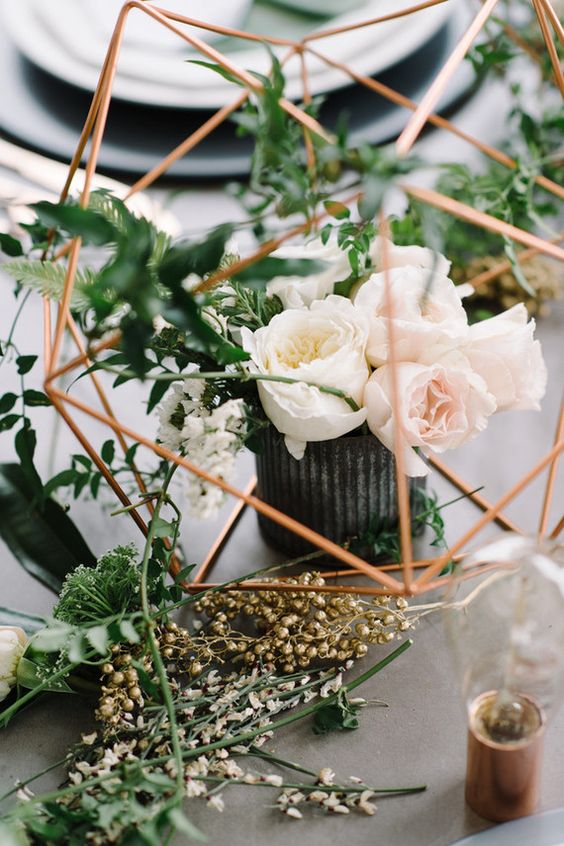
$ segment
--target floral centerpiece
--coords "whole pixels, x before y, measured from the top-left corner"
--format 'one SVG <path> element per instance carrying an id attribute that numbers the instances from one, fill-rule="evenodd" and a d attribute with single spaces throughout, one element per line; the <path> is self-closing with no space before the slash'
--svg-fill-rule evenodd
<path id="1" fill-rule="evenodd" d="M 395 488 L 394 431 L 399 432 L 405 470 L 411 478 L 412 497 L 429 471 L 425 456 L 458 447 L 483 433 L 492 414 L 507 409 L 538 409 L 547 381 L 540 343 L 534 339 L 534 325 L 523 304 L 471 326 L 461 300 L 471 286 L 456 286 L 449 276 L 450 263 L 443 255 L 419 246 L 397 246 L 376 236 L 368 247 L 363 275 L 352 282 L 347 253 L 338 245 L 336 234 L 328 231 L 301 244 L 283 247 L 273 254 L 274 261 L 315 264 L 315 272 L 272 277 L 260 299 L 262 307 L 241 317 L 242 288 L 225 282 L 203 314 L 228 342 L 238 346 L 248 359 L 206 376 L 193 364 L 161 404 L 158 439 L 169 449 L 181 452 L 197 465 L 229 481 L 233 473 L 235 453 L 245 444 L 249 432 L 261 428 L 257 460 L 259 492 L 263 499 L 341 544 L 364 535 L 374 520 L 393 522 L 397 517 Z M 222 491 L 197 479 L 190 481 L 189 500 L 201 515 L 209 515 L 222 500 Z M 292 554 L 307 551 L 308 543 L 261 516 L 261 524 L 266 535 Z M 394 343 L 398 393 L 398 421 L 394 416 L 391 337 Z M 251 381 L 243 399 L 237 376 Z M 385 251 L 389 265 L 388 275 L 383 271 Z"/>

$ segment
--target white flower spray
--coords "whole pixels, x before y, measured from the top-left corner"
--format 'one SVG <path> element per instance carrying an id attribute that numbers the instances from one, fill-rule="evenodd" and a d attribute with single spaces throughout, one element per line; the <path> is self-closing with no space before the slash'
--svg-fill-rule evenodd
<path id="1" fill-rule="evenodd" d="M 159 408 L 159 427 L 157 438 L 167 448 L 184 456 L 201 469 L 225 481 L 230 481 L 234 476 L 236 454 L 243 444 L 247 426 L 245 407 L 243 399 L 231 399 L 212 409 L 207 408 L 203 401 L 206 381 L 188 377 L 181 385 L 175 384 Z M 192 513 L 202 519 L 213 517 L 223 503 L 225 495 L 220 488 L 189 472 L 186 476 L 186 494 Z"/>

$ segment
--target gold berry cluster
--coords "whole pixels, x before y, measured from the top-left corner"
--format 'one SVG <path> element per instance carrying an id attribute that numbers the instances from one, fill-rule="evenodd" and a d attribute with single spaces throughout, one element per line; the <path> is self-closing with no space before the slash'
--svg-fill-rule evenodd
<path id="1" fill-rule="evenodd" d="M 144 703 L 137 666 L 141 666 L 144 672 L 153 678 L 153 662 L 142 646 L 134 646 L 127 644 L 113 645 L 111 660 L 101 666 L 101 694 L 96 716 L 102 722 L 110 726 L 116 726 L 121 720 L 132 721 L 142 712 Z M 205 639 L 199 638 L 197 645 L 188 631 L 171 622 L 155 628 L 155 640 L 167 668 L 174 674 L 185 674 L 192 678 L 200 675 L 204 667 L 214 659 L 214 653 L 205 645 Z"/>
<path id="2" fill-rule="evenodd" d="M 259 659 L 277 665 L 288 673 L 300 668 L 306 669 L 315 661 L 342 662 L 364 656 L 371 644 L 387 644 L 411 626 L 405 612 L 408 603 L 401 597 L 394 600 L 386 596 L 379 596 L 367 601 L 354 594 L 331 594 L 306 590 L 290 591 L 262 591 L 254 593 L 239 591 L 230 591 L 208 594 L 194 604 L 195 610 L 206 615 L 210 621 L 205 631 L 224 641 L 224 657 L 239 659 L 249 666 Z M 286 583 L 322 587 L 326 582 L 318 572 L 306 572 L 295 578 L 286 579 Z M 235 620 L 246 620 L 254 630 L 251 634 L 237 630 Z"/>
<path id="3" fill-rule="evenodd" d="M 527 281 L 535 293 L 535 297 L 528 294 L 517 281 L 510 269 L 492 280 L 482 283 L 469 300 L 469 307 L 474 308 L 487 308 L 496 313 L 502 309 L 507 309 L 519 303 L 523 302 L 531 316 L 546 316 L 550 310 L 548 304 L 549 300 L 560 299 L 564 296 L 564 288 L 559 278 L 555 263 L 541 256 L 537 256 L 522 264 L 522 270 Z M 453 278 L 458 283 L 466 282 L 484 271 L 488 271 L 505 259 L 503 256 L 487 256 L 475 258 L 463 267 L 452 268 Z"/>

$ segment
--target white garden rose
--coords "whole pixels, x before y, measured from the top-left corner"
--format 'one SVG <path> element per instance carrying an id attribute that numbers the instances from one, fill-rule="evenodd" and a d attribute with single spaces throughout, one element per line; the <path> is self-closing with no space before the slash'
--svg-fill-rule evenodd
<path id="1" fill-rule="evenodd" d="M 312 303 L 309 309 L 289 309 L 275 316 L 268 325 L 253 332 L 246 328 L 242 328 L 242 344 L 251 356 L 250 372 L 287 377 L 344 391 L 360 408 L 355 412 L 344 399 L 303 383 L 289 384 L 261 380 L 257 382 L 260 399 L 266 414 L 278 431 L 284 434 L 287 447 L 296 459 L 303 457 L 307 442 L 334 439 L 360 426 L 366 420 L 366 411 L 362 406 L 363 393 L 369 374 L 365 353 L 368 330 L 366 318 L 346 298 L 332 295 L 323 300 Z"/>
<path id="2" fill-rule="evenodd" d="M 462 349 L 474 370 L 481 376 L 496 399 L 498 411 L 515 409 L 526 410 L 540 410 L 540 402 L 546 390 L 547 372 L 542 353 L 540 342 L 534 339 L 535 320 L 529 320 L 525 304 L 517 304 L 507 311 L 469 327 L 468 343 Z"/>
<path id="3" fill-rule="evenodd" d="M 27 641 L 27 637 L 24 631 L 20 627 L 12 626 L 0 626 L 0 702 L 4 700 L 8 695 L 11 689 L 16 683 L 17 666 L 25 648 Z"/>
<path id="4" fill-rule="evenodd" d="M 441 355 L 465 342 L 468 332 L 468 322 L 457 288 L 447 276 L 418 267 L 408 266 L 393 268 L 388 272 L 392 307 L 396 360 L 426 363 L 434 361 Z M 367 355 L 369 362 L 376 367 L 386 364 L 390 358 L 389 337 L 389 321 L 384 272 L 372 275 L 359 289 L 354 298 L 354 305 L 366 314 L 370 322 L 370 328 Z"/>
<path id="5" fill-rule="evenodd" d="M 336 236 L 332 235 L 324 246 L 320 238 L 316 238 L 304 244 L 284 246 L 273 252 L 272 257 L 292 260 L 307 259 L 324 262 L 327 267 L 306 277 L 294 276 L 282 276 L 273 278 L 267 285 L 267 294 L 277 295 L 285 308 L 307 308 L 313 301 L 322 299 L 333 292 L 335 284 L 346 279 L 352 273 L 346 254 L 338 245 Z M 389 267 L 414 266 L 447 275 L 451 264 L 444 256 L 429 249 L 415 245 L 402 247 L 387 241 Z M 374 271 L 382 270 L 382 238 L 378 237 L 373 240 L 370 249 L 370 255 Z"/>
<path id="6" fill-rule="evenodd" d="M 388 264 L 390 268 L 406 267 L 410 266 L 430 270 L 447 277 L 452 263 L 443 255 L 429 248 L 416 245 L 399 246 L 386 239 Z M 384 266 L 383 249 L 384 238 L 378 236 L 372 245 L 371 256 L 375 271 L 382 271 Z"/>
<path id="7" fill-rule="evenodd" d="M 426 476 L 429 468 L 412 447 L 416 447 L 441 453 L 471 440 L 486 428 L 489 416 L 496 411 L 495 398 L 489 392 L 483 379 L 464 363 L 464 357 L 455 353 L 439 362 L 429 365 L 407 362 L 397 363 L 397 376 L 399 420 L 395 420 L 392 408 L 392 366 L 385 365 L 374 372 L 366 385 L 364 399 L 367 410 L 367 423 L 372 432 L 388 449 L 393 450 L 396 428 L 399 433 L 399 445 L 403 452 L 405 471 L 410 476 Z"/>

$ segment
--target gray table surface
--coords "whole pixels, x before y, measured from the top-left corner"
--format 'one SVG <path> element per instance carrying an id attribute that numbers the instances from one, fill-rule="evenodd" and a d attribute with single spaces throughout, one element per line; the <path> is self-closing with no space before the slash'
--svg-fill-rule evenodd
<path id="1" fill-rule="evenodd" d="M 380 786 L 427 783 L 429 789 L 421 795 L 381 800 L 376 817 L 326 818 L 313 815 L 297 824 L 269 808 L 263 793 L 230 787 L 225 812 L 220 815 L 193 801 L 188 813 L 217 846 L 258 846 L 268 841 L 275 846 L 289 841 L 320 846 L 328 841 L 346 841 L 352 846 L 376 842 L 401 846 L 444 846 L 487 825 L 464 805 L 465 717 L 439 614 L 425 619 L 413 634 L 414 646 L 394 664 L 364 686 L 365 697 L 383 699 L 390 707 L 366 709 L 357 732 L 334 734 L 321 739 L 313 735 L 310 724 L 299 724 L 278 734 L 273 744 L 280 754 L 315 769 L 331 765 L 343 779 L 353 774 Z M 494 502 L 543 455 L 552 441 L 562 389 L 563 332 L 564 308 L 560 305 L 538 324 L 538 337 L 542 340 L 550 376 L 542 412 L 509 412 L 492 418 L 488 431 L 475 442 L 446 456 L 448 463 L 474 487 L 485 485 L 484 495 Z M 49 697 L 20 715 L 0 737 L 0 791 L 57 759 L 92 721 L 88 706 L 77 698 Z M 0 542 L 0 604 L 48 615 L 54 596 L 26 574 Z M 213 575 L 240 574 L 279 559 L 259 538 L 254 513 L 246 513 Z M 81 502 L 71 512 L 96 554 L 122 542 L 139 537 L 126 516 L 108 520 L 109 499 L 103 509 L 98 503 Z M 547 736 L 542 793 L 542 809 L 564 805 L 564 714 L 563 710 L 553 718 Z M 216 189 L 186 191 L 176 205 L 185 227 L 194 231 L 214 219 L 238 213 Z M 53 438 L 51 411 L 39 409 L 36 418 L 40 429 L 39 466 L 45 475 L 67 465 L 69 452 L 77 451 L 73 437 L 62 424 Z M 545 484 L 542 476 L 508 507 L 506 513 L 528 532 L 536 529 Z M 144 417 L 139 392 L 129 384 L 115 394 L 117 415 L 153 435 L 155 422 Z M 183 541 L 190 560 L 201 560 L 220 522 L 193 525 L 189 520 L 183 530 Z M 17 337 L 24 352 L 36 352 L 41 331 L 40 303 L 30 302 Z M 452 542 L 480 515 L 474 506 L 464 500 L 445 511 L 448 540 Z M 494 87 L 485 113 L 481 107 L 482 123 L 490 139 L 499 134 L 503 119 Z M 13 308 L 9 282 L 0 275 L 0 337 L 5 337 Z M 422 154 L 445 157 L 448 148 L 446 136 L 439 145 L 435 134 L 424 141 Z M 459 126 L 476 130 L 476 105 L 470 105 L 456 118 Z M 430 482 L 443 502 L 457 494 L 443 479 L 434 475 Z M 108 435 L 85 418 L 80 421 L 99 445 Z M 561 483 L 551 513 L 551 524 L 561 516 L 564 497 Z M 239 485 L 252 473 L 252 458 L 246 455 L 240 463 Z M 10 437 L 0 439 L 0 460 L 12 460 Z M 357 664 L 358 673 L 384 654 L 376 647 L 365 661 Z M 2 392 L 11 388 L 7 366 L 0 375 Z M 58 780 L 55 774 L 42 778 L 41 787 L 53 786 Z M 76 395 L 89 396 L 86 383 L 75 387 Z M 489 528 L 479 537 L 488 539 L 496 530 Z M 451 147 L 457 161 L 466 155 Z"/>

